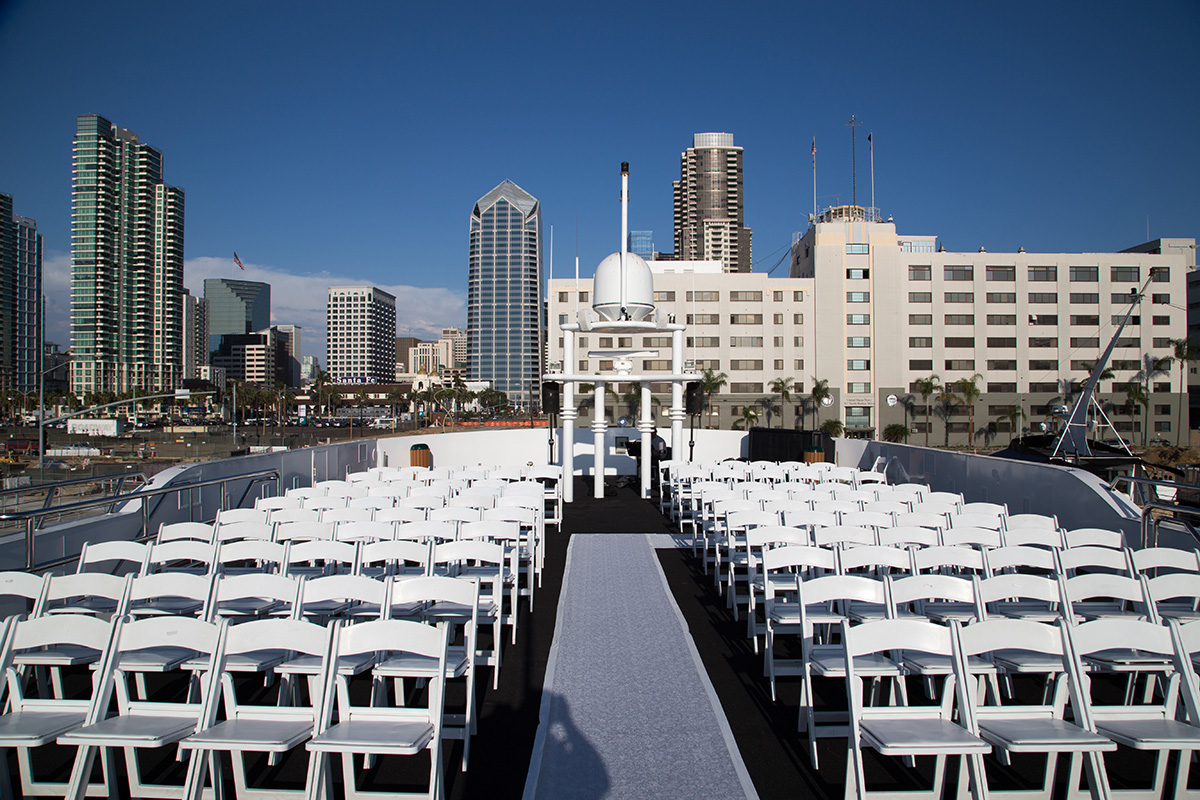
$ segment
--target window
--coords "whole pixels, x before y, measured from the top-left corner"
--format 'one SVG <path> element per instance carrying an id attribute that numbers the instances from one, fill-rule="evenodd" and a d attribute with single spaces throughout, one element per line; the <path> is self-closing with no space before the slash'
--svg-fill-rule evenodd
<path id="1" fill-rule="evenodd" d="M 748 382 L 746 383 L 729 383 L 730 392 L 736 394 L 759 394 L 763 393 L 763 385 L 761 382 L 757 383 Z"/>
<path id="2" fill-rule="evenodd" d="M 1017 341 L 1016 337 L 987 337 L 987 346 L 991 348 L 1015 348 L 1017 345 Z"/>
<path id="3" fill-rule="evenodd" d="M 909 337 L 909 346 L 912 348 L 933 348 L 933 337 Z"/>
<path id="4" fill-rule="evenodd" d="M 1015 382 L 987 382 L 987 391 L 990 393 L 1015 393 L 1017 389 Z"/>
<path id="5" fill-rule="evenodd" d="M 613 337 L 599 337 L 598 345 L 602 348 L 613 348 Z"/>
<path id="6" fill-rule="evenodd" d="M 1098 274 L 1099 268 L 1096 266 L 1073 266 L 1069 268 L 1069 278 L 1071 282 L 1098 282 Z"/>
<path id="7" fill-rule="evenodd" d="M 944 295 L 944 299 L 946 303 L 974 303 L 974 292 L 946 292 Z"/>
<path id="8" fill-rule="evenodd" d="M 793 292 L 793 302 L 799 302 L 803 301 L 803 296 L 804 294 L 802 290 L 798 290 Z"/>
<path id="9" fill-rule="evenodd" d="M 1136 266 L 1111 266 L 1111 282 L 1130 282 L 1137 283 L 1140 279 L 1140 268 Z"/>
<path id="10" fill-rule="evenodd" d="M 1170 282 L 1170 269 L 1167 267 L 1151 267 L 1150 272 L 1151 282 Z"/>
<path id="11" fill-rule="evenodd" d="M 569 292 L 558 292 L 558 303 L 568 303 Z"/>
<path id="12" fill-rule="evenodd" d="M 1015 267 L 1011 266 L 988 266 L 986 269 L 986 281 L 1002 281 L 1011 282 L 1015 281 Z"/>
<path id="13" fill-rule="evenodd" d="M 1166 337 L 1154 337 L 1152 341 L 1152 346 L 1155 348 L 1170 348 L 1173 346 L 1170 338 Z"/>
<path id="14" fill-rule="evenodd" d="M 1152 294 L 1152 304 L 1170 304 L 1170 294 Z"/>
<path id="15" fill-rule="evenodd" d="M 868 382 L 850 382 L 847 386 L 847 394 L 871 394 L 871 384 Z"/>
<path id="16" fill-rule="evenodd" d="M 1155 382 L 1152 388 L 1152 392 L 1157 393 L 1163 393 L 1170 392 L 1171 388 L 1169 382 Z"/>
<path id="17" fill-rule="evenodd" d="M 1115 305 L 1131 305 L 1136 298 L 1136 293 L 1113 293 L 1111 296 L 1111 302 Z"/>
<path id="18" fill-rule="evenodd" d="M 730 291 L 730 302 L 762 302 L 762 291 Z"/>
<path id="19" fill-rule="evenodd" d="M 761 348 L 763 345 L 763 338 L 750 336 L 735 336 L 730 338 L 730 346 L 735 347 L 754 347 Z"/>
<path id="20" fill-rule="evenodd" d="M 1092 347 L 1099 348 L 1099 337 L 1072 337 L 1070 340 L 1070 347 L 1075 348 Z"/>
<path id="21" fill-rule="evenodd" d="M 1028 280 L 1032 282 L 1052 282 L 1057 281 L 1057 268 L 1053 266 L 1042 267 L 1034 266 L 1028 268 Z"/>
<path id="22" fill-rule="evenodd" d="M 730 371 L 762 370 L 763 361 L 760 359 L 734 359 L 730 361 Z"/>
<path id="23" fill-rule="evenodd" d="M 853 371 L 870 370 L 870 359 L 847 359 L 847 369 Z"/>
<path id="24" fill-rule="evenodd" d="M 949 359 L 944 362 L 946 370 L 966 370 L 970 371 L 975 369 L 975 361 L 971 359 Z"/>
<path id="25" fill-rule="evenodd" d="M 1016 324 L 1016 315 L 987 315 L 986 320 L 988 325 L 1012 326 Z"/>
<path id="26" fill-rule="evenodd" d="M 1016 371 L 1017 367 L 1017 363 L 1016 360 L 988 360 L 986 363 L 989 371 Z"/>
<path id="27" fill-rule="evenodd" d="M 647 371 L 658 370 L 667 371 L 671 369 L 671 362 L 669 359 L 661 360 L 652 360 L 648 359 L 642 361 L 642 368 Z"/>
<path id="28" fill-rule="evenodd" d="M 1154 422 L 1154 432 L 1170 432 L 1171 428 L 1171 422 L 1168 420 L 1160 420 Z"/>
<path id="29" fill-rule="evenodd" d="M 944 266 L 944 280 L 949 281 L 969 281 L 973 280 L 973 266 Z"/>
<path id="30" fill-rule="evenodd" d="M 944 318 L 945 324 L 950 325 L 974 325 L 974 314 L 947 314 Z"/>
<path id="31" fill-rule="evenodd" d="M 784 368 L 784 359 L 775 359 L 773 362 L 773 368 L 777 371 L 782 371 Z"/>
<path id="32" fill-rule="evenodd" d="M 715 302 L 719 300 L 719 292 L 715 291 L 688 291 L 686 294 L 686 302 Z"/>
<path id="33" fill-rule="evenodd" d="M 647 336 L 643 337 L 642 344 L 645 347 L 671 347 L 671 336 Z"/>
<path id="34" fill-rule="evenodd" d="M 793 343 L 795 347 L 800 347 L 804 345 L 804 340 L 803 336 L 796 336 Z"/>
<path id="35" fill-rule="evenodd" d="M 686 319 L 688 325 L 719 325 L 719 315 L 713 314 L 687 314 Z"/>
<path id="36" fill-rule="evenodd" d="M 1071 325 L 1094 327 L 1099 325 L 1099 315 L 1070 315 L 1069 319 Z"/>
<path id="37" fill-rule="evenodd" d="M 1152 325 L 1170 325 L 1170 316 L 1152 316 Z"/>
<path id="38" fill-rule="evenodd" d="M 858 279 L 869 279 L 869 269 L 859 268 L 848 268 L 846 271 L 846 275 L 847 279 L 855 280 Z"/>
<path id="39" fill-rule="evenodd" d="M 1029 340 L 1029 348 L 1056 348 L 1058 345 L 1058 340 L 1054 337 L 1031 337 Z"/>
<path id="40" fill-rule="evenodd" d="M 1069 296 L 1069 302 L 1073 304 L 1085 304 L 1094 305 L 1099 303 L 1099 293 L 1071 293 Z"/>
<path id="41" fill-rule="evenodd" d="M 1140 348 L 1140 341 L 1138 337 L 1120 337 L 1117 341 L 1115 347 L 1120 348 Z"/>
<path id="42" fill-rule="evenodd" d="M 909 314 L 909 325 L 932 325 L 932 315 L 924 314 Z"/>
<path id="43" fill-rule="evenodd" d="M 1119 325 L 1125 318 L 1124 313 L 1119 315 L 1113 315 L 1111 318 L 1113 325 Z M 1140 315 L 1130 315 L 1128 325 L 1140 325 Z"/>
<path id="44" fill-rule="evenodd" d="M 857 428 L 870 427 L 871 423 L 871 408 L 866 406 L 851 406 L 846 408 L 846 419 L 845 426 L 848 428 Z"/>
<path id="45" fill-rule="evenodd" d="M 974 337 L 947 337 L 945 340 L 945 347 L 952 348 L 973 348 L 975 345 L 975 341 Z"/>
<path id="46" fill-rule="evenodd" d="M 618 337 L 617 346 L 621 348 L 633 348 L 633 337 Z"/>
<path id="47" fill-rule="evenodd" d="M 654 291 L 653 298 L 656 303 L 663 302 L 675 302 L 675 291 Z"/>
<path id="48" fill-rule="evenodd" d="M 799 371 L 804 369 L 804 359 L 794 359 L 794 369 Z M 803 391 L 798 384 L 797 391 Z"/>
<path id="49" fill-rule="evenodd" d="M 1170 414 L 1172 410 L 1170 404 L 1154 404 L 1154 413 L 1157 415 L 1166 415 Z"/>
<path id="50" fill-rule="evenodd" d="M 909 281 L 931 281 L 932 277 L 932 270 L 931 266 L 909 266 Z"/>
<path id="51" fill-rule="evenodd" d="M 784 345 L 784 337 L 780 336 L 774 336 L 773 339 L 773 346 L 777 348 L 782 348 Z"/>
<path id="52" fill-rule="evenodd" d="M 846 303 L 862 303 L 869 302 L 870 298 L 870 292 L 846 292 Z"/>
<path id="53" fill-rule="evenodd" d="M 721 368 L 721 363 L 719 359 L 697 359 L 696 363 L 696 367 L 698 370 L 711 369 L 718 372 Z"/>
<path id="54" fill-rule="evenodd" d="M 916 371 L 928 371 L 932 370 L 933 366 L 932 360 L 924 359 L 909 360 L 909 369 Z"/>
<path id="55" fill-rule="evenodd" d="M 587 291 L 579 291 L 579 302 L 583 303 L 587 303 L 589 294 Z"/>
<path id="56" fill-rule="evenodd" d="M 870 337 L 858 336 L 860 337 L 847 337 L 847 347 L 852 348 L 859 348 L 870 347 Z"/>
<path id="57" fill-rule="evenodd" d="M 774 313 L 773 316 L 773 324 L 778 325 L 784 324 L 784 315 L 781 313 Z"/>
<path id="58" fill-rule="evenodd" d="M 730 324 L 737 324 L 750 325 L 748 324 L 758 325 L 762 325 L 762 314 L 732 314 L 730 317 Z"/>
<path id="59" fill-rule="evenodd" d="M 849 325 L 866 325 L 870 324 L 870 314 L 847 314 L 846 319 L 846 323 Z"/>
<path id="60" fill-rule="evenodd" d="M 1034 393 L 1052 393 L 1057 394 L 1059 387 L 1057 382 L 1029 382 L 1029 392 Z"/>
<path id="61" fill-rule="evenodd" d="M 720 338 L 713 336 L 711 337 L 687 337 L 686 341 L 687 347 L 705 348 L 720 347 Z"/>
<path id="62" fill-rule="evenodd" d="M 1054 314 L 1037 314 L 1035 315 L 1030 315 L 1029 322 L 1033 325 L 1058 325 L 1058 315 Z"/>
<path id="63" fill-rule="evenodd" d="M 869 244 L 863 243 L 846 243 L 846 254 L 869 254 Z"/>
<path id="64" fill-rule="evenodd" d="M 1016 304 L 1016 293 L 986 293 L 986 300 L 989 303 L 1004 304 Z"/>
<path id="65" fill-rule="evenodd" d="M 1035 371 L 1050 371 L 1057 370 L 1058 366 L 1057 361 L 1051 360 L 1029 360 L 1029 369 Z"/>
<path id="66" fill-rule="evenodd" d="M 910 303 L 932 303 L 932 292 L 909 292 L 908 298 Z"/>
<path id="67" fill-rule="evenodd" d="M 793 315 L 793 323 L 798 325 L 803 324 L 803 313 L 798 313 Z"/>
<path id="68" fill-rule="evenodd" d="M 784 298 L 784 291 L 773 291 L 772 298 L 774 302 L 783 302 Z"/>
<path id="69" fill-rule="evenodd" d="M 1057 293 L 1029 293 L 1028 298 L 1030 304 L 1057 304 L 1058 300 L 1058 296 Z"/>

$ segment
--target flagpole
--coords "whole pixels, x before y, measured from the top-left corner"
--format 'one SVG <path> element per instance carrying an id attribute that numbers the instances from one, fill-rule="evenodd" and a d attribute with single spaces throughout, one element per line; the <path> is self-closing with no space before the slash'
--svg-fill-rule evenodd
<path id="1" fill-rule="evenodd" d="M 871 206 L 874 214 L 875 204 L 874 166 L 873 157 L 873 132 L 868 134 L 868 139 L 870 154 L 871 187 Z"/>
<path id="2" fill-rule="evenodd" d="M 816 160 L 816 154 L 815 135 L 812 141 L 812 161 L 813 183 L 813 207 L 814 225 L 818 211 L 817 202 Z"/>

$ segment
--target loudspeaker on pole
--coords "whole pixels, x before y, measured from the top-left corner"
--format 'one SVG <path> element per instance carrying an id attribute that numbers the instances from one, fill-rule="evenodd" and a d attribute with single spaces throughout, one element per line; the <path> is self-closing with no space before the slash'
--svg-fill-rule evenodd
<path id="1" fill-rule="evenodd" d="M 561 403 L 561 384 L 557 382 L 546 382 L 542 384 L 542 412 L 548 414 L 556 414 L 560 413 Z"/>
<path id="2" fill-rule="evenodd" d="M 685 394 L 685 409 L 687 414 L 692 415 L 697 415 L 703 412 L 704 399 L 700 383 L 694 381 L 686 383 Z"/>

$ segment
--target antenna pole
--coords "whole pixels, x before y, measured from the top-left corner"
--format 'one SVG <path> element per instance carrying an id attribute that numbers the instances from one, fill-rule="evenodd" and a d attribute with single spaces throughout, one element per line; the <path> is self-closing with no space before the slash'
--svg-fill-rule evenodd
<path id="1" fill-rule="evenodd" d="M 852 139 L 852 205 L 857 205 L 856 194 L 856 128 L 863 124 L 856 121 L 856 116 L 852 115 L 850 122 L 845 125 L 851 129 Z"/>

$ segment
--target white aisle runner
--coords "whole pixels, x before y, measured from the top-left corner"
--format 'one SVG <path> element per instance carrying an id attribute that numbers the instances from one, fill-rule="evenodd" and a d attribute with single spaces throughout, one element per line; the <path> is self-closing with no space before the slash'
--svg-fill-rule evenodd
<path id="1" fill-rule="evenodd" d="M 645 534 L 576 534 L 570 542 L 552 649 L 546 672 L 539 729 L 525 789 L 525 800 L 575 798 L 757 798 L 726 719 Z"/>

